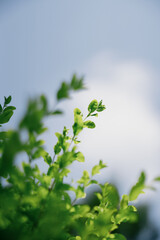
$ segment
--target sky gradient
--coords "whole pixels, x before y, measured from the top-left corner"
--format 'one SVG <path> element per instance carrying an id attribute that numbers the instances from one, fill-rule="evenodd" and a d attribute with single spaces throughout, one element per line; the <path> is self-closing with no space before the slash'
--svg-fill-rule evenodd
<path id="1" fill-rule="evenodd" d="M 17 111 L 9 126 L 16 126 L 18 120 L 24 111 L 28 97 L 43 93 L 47 94 L 50 100 L 50 104 L 54 104 L 55 94 L 62 80 L 69 80 L 74 72 L 80 75 L 84 75 L 88 90 L 74 95 L 73 100 L 60 105 L 66 109 L 65 124 L 70 128 L 73 120 L 73 108 L 78 107 L 84 111 L 92 98 L 102 99 L 107 107 L 107 111 L 96 120 L 97 129 L 81 135 L 82 142 L 81 147 L 86 156 L 86 166 L 89 170 L 92 165 L 98 162 L 101 157 L 109 166 L 98 179 L 111 179 L 119 184 L 120 193 L 127 192 L 132 184 L 134 184 L 141 170 L 145 170 L 150 180 L 160 173 L 160 101 L 160 45 L 160 33 L 159 29 L 160 17 L 160 1 L 138 0 L 131 1 L 123 0 L 119 1 L 103 0 L 99 1 L 93 0 L 84 0 L 78 1 L 72 0 L 64 1 L 44 0 L 20 1 L 0 0 L 0 101 L 3 102 L 3 96 L 12 95 L 13 104 L 17 107 Z M 55 141 L 54 132 L 61 131 L 64 124 L 64 118 L 57 117 L 54 122 L 48 121 L 51 131 L 45 135 L 46 142 L 49 152 L 53 153 L 52 145 Z M 152 198 L 151 218 L 155 223 L 160 214 L 158 203 L 160 199 L 160 186 L 156 193 L 147 192 L 146 196 L 142 196 L 139 201 Z M 84 167 L 78 166 L 80 175 Z M 77 171 L 77 166 L 73 166 L 73 172 Z M 46 167 L 42 164 L 42 169 Z M 120 169 L 124 169 L 123 173 Z"/>

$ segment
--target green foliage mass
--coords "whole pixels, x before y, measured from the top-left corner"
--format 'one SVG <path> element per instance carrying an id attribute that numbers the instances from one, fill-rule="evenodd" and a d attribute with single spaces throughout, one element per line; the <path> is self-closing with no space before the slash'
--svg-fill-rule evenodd
<path id="1" fill-rule="evenodd" d="M 145 174 L 142 172 L 138 181 L 132 188 L 129 195 L 124 195 L 120 197 L 116 188 L 112 184 L 106 183 L 103 185 L 93 178 L 99 171 L 107 166 L 101 159 L 97 165 L 93 166 L 91 173 L 85 170 L 82 176 L 77 182 L 77 187 L 64 181 L 70 172 L 69 166 L 75 161 L 84 162 L 86 157 L 78 150 L 78 137 L 81 131 L 85 128 L 95 128 L 95 123 L 89 119 L 96 116 L 106 108 L 101 101 L 93 100 L 88 107 L 88 113 L 85 118 L 79 108 L 74 109 L 74 122 L 72 128 L 73 134 L 69 135 L 69 130 L 65 126 L 61 134 L 56 132 L 57 141 L 53 147 L 55 156 L 51 156 L 45 149 L 43 140 L 40 140 L 40 135 L 47 130 L 44 124 L 44 119 L 51 115 L 61 114 L 63 111 L 59 109 L 49 110 L 47 98 L 43 95 L 35 99 L 30 100 L 25 114 L 19 125 L 18 130 L 0 131 L 0 233 L 1 239 L 32 240 L 110 240 L 108 239 L 123 240 L 127 239 L 122 235 L 115 232 L 123 222 L 135 222 L 137 219 L 137 210 L 129 202 L 135 200 L 145 187 Z M 57 93 L 57 101 L 71 97 L 69 92 L 84 89 L 83 78 L 79 78 L 74 74 L 70 83 L 63 82 Z M 86 188 L 92 184 L 96 184 L 101 188 L 101 193 L 95 193 L 100 203 L 92 208 L 87 205 L 76 204 L 78 199 L 85 198 L 86 194 Z M 1 126 L 9 121 L 13 114 L 15 107 L 9 105 L 11 101 L 11 96 L 5 98 L 3 108 L 0 104 L 0 122 Z M 22 162 L 22 169 L 15 164 L 16 155 L 24 151 L 28 157 L 28 162 Z M 48 165 L 48 169 L 47 173 L 41 173 L 38 166 L 33 161 L 40 158 Z M 23 129 L 27 134 L 27 140 L 22 139 Z M 75 198 L 71 199 L 71 192 L 74 193 Z M 8 184 L 3 184 L 4 180 Z M 159 180 L 158 176 L 155 180 Z"/>

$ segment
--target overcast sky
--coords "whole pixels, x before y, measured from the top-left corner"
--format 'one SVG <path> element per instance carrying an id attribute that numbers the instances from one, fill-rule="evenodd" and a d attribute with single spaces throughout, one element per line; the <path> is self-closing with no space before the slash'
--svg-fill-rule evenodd
<path id="1" fill-rule="evenodd" d="M 73 118 L 73 108 L 77 106 L 85 111 L 89 102 L 93 98 L 102 99 L 108 108 L 96 121 L 97 129 L 86 132 L 80 136 L 82 141 L 81 148 L 86 156 L 86 166 L 89 170 L 92 165 L 98 162 L 101 157 L 109 166 L 102 174 L 104 179 L 114 179 L 115 183 L 119 182 L 120 193 L 128 191 L 130 187 L 136 180 L 141 170 L 145 170 L 149 179 L 160 174 L 160 89 L 160 82 L 159 78 L 160 72 L 160 33 L 159 29 L 160 17 L 160 2 L 155 0 L 136 0 L 132 1 L 124 0 L 119 1 L 103 0 L 99 1 L 93 0 L 83 0 L 79 1 L 71 0 L 66 1 L 42 0 L 22 1 L 0 0 L 0 101 L 3 102 L 3 95 L 12 95 L 14 103 L 17 107 L 17 112 L 11 122 L 14 126 L 24 110 L 27 98 L 36 94 L 45 93 L 49 96 L 50 102 L 54 100 L 54 95 L 62 80 L 69 80 L 73 72 L 84 75 L 86 84 L 89 89 L 74 96 L 72 101 L 67 102 L 64 106 L 66 110 L 65 120 L 58 118 L 54 124 L 57 128 L 53 127 L 52 121 L 48 123 L 52 130 L 45 136 L 48 146 L 48 150 L 52 153 L 52 147 L 54 140 L 53 131 L 61 130 L 65 121 L 67 126 L 71 127 Z M 160 188 L 158 193 L 153 194 L 147 193 L 146 198 L 152 197 L 155 209 L 151 211 L 154 222 L 159 217 L 160 211 L 158 204 L 160 200 Z M 78 166 L 80 175 L 84 167 Z M 75 164 L 73 171 L 78 170 Z"/>

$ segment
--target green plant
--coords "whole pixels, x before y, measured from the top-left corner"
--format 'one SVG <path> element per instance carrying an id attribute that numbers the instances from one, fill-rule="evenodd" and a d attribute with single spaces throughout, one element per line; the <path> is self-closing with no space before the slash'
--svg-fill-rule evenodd
<path id="1" fill-rule="evenodd" d="M 145 187 L 145 174 L 142 172 L 136 185 L 132 187 L 129 195 L 124 195 L 120 198 L 117 190 L 112 184 L 106 183 L 104 185 L 100 184 L 94 179 L 94 175 L 98 174 L 100 170 L 107 166 L 100 160 L 96 166 L 93 166 L 91 173 L 85 170 L 82 177 L 78 180 L 76 187 L 64 181 L 70 172 L 68 167 L 75 161 L 84 162 L 84 155 L 76 149 L 79 142 L 78 136 L 84 128 L 95 128 L 95 123 L 89 119 L 98 116 L 105 108 L 101 101 L 93 100 L 88 107 L 88 113 L 85 118 L 79 108 L 74 109 L 73 135 L 69 136 L 69 130 L 65 126 L 62 133 L 55 133 L 57 138 L 57 142 L 54 146 L 54 155 L 53 157 L 45 150 L 44 141 L 40 139 L 40 136 L 46 129 L 44 125 L 44 119 L 51 115 L 63 114 L 60 109 L 49 110 L 47 98 L 43 95 L 35 99 L 29 101 L 28 107 L 25 116 L 21 121 L 17 130 L 0 131 L 0 198 L 0 233 L 1 239 L 7 239 L 26 240 L 30 239 L 45 240 L 61 240 L 65 239 L 72 240 L 110 240 L 108 239 L 122 240 L 126 238 L 122 235 L 115 232 L 121 223 L 126 222 L 135 222 L 137 219 L 137 211 L 135 207 L 130 205 L 130 201 L 135 200 Z M 74 91 L 84 89 L 83 79 L 73 75 L 72 79 L 70 83 L 63 82 L 57 93 L 57 101 L 68 98 L 70 98 L 70 90 Z M 83 205 L 77 204 L 77 200 L 86 196 L 85 189 L 92 184 L 98 184 L 102 193 L 95 193 L 100 203 L 91 209 L 88 205 Z M 0 122 L 1 126 L 9 121 L 16 107 L 10 106 L 11 96 L 5 98 L 3 108 L 0 104 Z M 21 152 L 25 152 L 28 157 L 28 162 L 22 162 L 22 170 L 15 163 L 15 157 Z M 34 164 L 34 160 L 38 158 L 44 160 L 48 166 L 48 170 L 46 174 L 40 172 L 38 165 Z M 74 192 L 75 200 L 70 199 L 70 191 Z M 24 129 L 27 136 L 26 140 L 22 139 Z M 6 183 L 2 184 L 5 179 Z"/>

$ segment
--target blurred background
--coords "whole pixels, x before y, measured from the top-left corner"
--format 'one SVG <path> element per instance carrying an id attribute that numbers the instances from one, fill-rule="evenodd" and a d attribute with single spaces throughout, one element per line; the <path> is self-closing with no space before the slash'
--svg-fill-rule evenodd
<path id="1" fill-rule="evenodd" d="M 65 116 L 57 117 L 46 122 L 50 130 L 44 135 L 47 150 L 53 155 L 53 146 L 56 140 L 54 135 L 54 131 L 62 131 L 64 124 L 70 129 L 73 123 L 73 109 L 78 106 L 85 114 L 89 102 L 93 99 L 102 100 L 108 109 L 96 120 L 96 130 L 85 130 L 80 136 L 81 143 L 79 147 L 86 157 L 86 164 L 75 163 L 71 168 L 72 172 L 69 181 L 73 178 L 80 178 L 84 169 L 91 170 L 92 166 L 98 163 L 101 158 L 109 166 L 96 178 L 102 182 L 108 181 L 113 183 L 118 187 L 120 195 L 128 193 L 131 187 L 137 180 L 141 171 L 145 170 L 150 184 L 154 177 L 160 176 L 160 63 L 160 1 L 156 0 L 113 1 L 109 0 L 83 0 L 79 1 L 71 0 L 66 1 L 62 0 L 57 1 L 51 0 L 0 0 L 0 102 L 4 102 L 2 97 L 12 95 L 13 103 L 17 108 L 15 115 L 10 122 L 9 127 L 16 127 L 25 110 L 28 98 L 44 93 L 49 97 L 51 107 L 55 102 L 55 94 L 62 80 L 69 81 L 74 71 L 80 76 L 84 76 L 87 89 L 74 95 L 72 100 L 60 104 L 61 108 L 65 109 Z M 136 233 L 128 235 L 128 239 L 160 240 L 160 224 L 159 220 L 160 212 L 160 184 L 154 184 L 158 191 L 146 190 L 146 194 L 140 196 L 136 203 L 140 210 L 141 224 L 134 226 L 134 230 L 124 230 Z M 45 171 L 46 165 L 39 162 L 42 171 Z M 92 190 L 88 194 L 92 196 Z"/>

